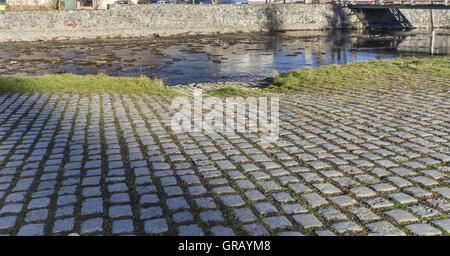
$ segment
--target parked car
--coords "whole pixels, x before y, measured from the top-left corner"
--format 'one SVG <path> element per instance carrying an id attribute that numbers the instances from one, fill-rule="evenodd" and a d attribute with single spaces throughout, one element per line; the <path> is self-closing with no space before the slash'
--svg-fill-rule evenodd
<path id="1" fill-rule="evenodd" d="M 248 0 L 219 0 L 219 3 L 222 4 L 248 4 Z"/>
<path id="2" fill-rule="evenodd" d="M 150 0 L 138 0 L 137 4 L 150 4 L 151 3 Z"/>
<path id="3" fill-rule="evenodd" d="M 114 4 L 119 5 L 132 5 L 135 3 L 129 0 L 120 0 L 115 2 L 114 3 Z"/>
<path id="4" fill-rule="evenodd" d="M 159 0 L 155 3 L 162 4 L 172 4 L 176 3 L 176 0 Z"/>
<path id="5" fill-rule="evenodd" d="M 0 12 L 7 10 L 6 9 L 6 1 L 4 0 L 0 0 Z"/>
<path id="6" fill-rule="evenodd" d="M 182 3 L 185 4 L 212 4 L 213 2 L 213 0 L 183 0 Z"/>

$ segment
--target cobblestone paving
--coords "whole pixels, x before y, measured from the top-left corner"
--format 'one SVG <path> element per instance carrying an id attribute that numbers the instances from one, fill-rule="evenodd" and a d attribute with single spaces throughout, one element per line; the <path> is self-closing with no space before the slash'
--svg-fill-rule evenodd
<path id="1" fill-rule="evenodd" d="M 280 106 L 281 129 L 279 141 L 274 145 L 261 145 L 257 134 L 205 133 L 172 134 L 170 127 L 170 98 L 112 94 L 82 95 L 34 94 L 0 94 L 0 235 L 66 235 L 70 233 L 116 235 L 121 234 L 162 235 L 450 235 L 450 166 L 450 120 L 449 79 L 423 79 L 420 83 L 401 87 L 383 86 L 351 87 L 331 93 L 311 92 L 283 96 Z"/>

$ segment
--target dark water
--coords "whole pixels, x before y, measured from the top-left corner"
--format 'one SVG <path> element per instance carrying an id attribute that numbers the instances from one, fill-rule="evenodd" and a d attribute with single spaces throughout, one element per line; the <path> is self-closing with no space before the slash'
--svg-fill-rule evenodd
<path id="1" fill-rule="evenodd" d="M 168 85 L 224 81 L 247 81 L 263 79 L 271 76 L 273 69 L 281 73 L 289 70 L 333 64 L 339 64 L 376 59 L 418 54 L 429 54 L 431 45 L 431 33 L 427 31 L 368 34 L 309 32 L 297 32 L 270 34 L 223 35 L 200 37 L 195 36 L 166 38 L 129 39 L 20 43 L 8 43 L 0 44 L 0 74 L 18 74 L 35 75 L 55 73 L 96 74 L 102 72 L 112 75 L 129 76 L 145 75 L 164 79 Z M 443 31 L 435 33 L 434 54 L 450 54 L 450 33 Z"/>

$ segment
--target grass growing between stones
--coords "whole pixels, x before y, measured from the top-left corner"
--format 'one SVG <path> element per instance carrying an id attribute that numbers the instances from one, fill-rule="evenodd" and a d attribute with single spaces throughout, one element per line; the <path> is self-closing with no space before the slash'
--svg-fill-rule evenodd
<path id="1" fill-rule="evenodd" d="M 273 92 L 283 92 L 296 91 L 304 89 L 325 88 L 331 89 L 349 85 L 357 85 L 362 84 L 375 83 L 380 80 L 384 80 L 401 81 L 407 84 L 411 79 L 415 79 L 410 75 L 420 75 L 432 77 L 450 78 L 450 57 L 424 57 L 420 58 L 414 57 L 400 58 L 381 60 L 373 60 L 365 62 L 355 63 L 344 65 L 333 65 L 316 68 L 309 68 L 301 70 L 290 71 L 274 78 L 272 85 L 264 89 Z M 391 85 L 395 86 L 395 83 Z"/>
<path id="2" fill-rule="evenodd" d="M 208 90 L 207 93 L 208 95 L 216 97 L 220 97 L 243 96 L 250 96 L 259 94 L 259 91 L 240 88 L 228 86 L 223 88 Z"/>
<path id="3" fill-rule="evenodd" d="M 104 74 L 83 76 L 70 74 L 62 74 L 58 75 L 28 76 L 0 76 L 0 93 L 13 92 L 34 92 L 57 93 L 133 93 L 164 96 L 174 96 L 179 94 L 176 91 L 166 87 L 161 80 L 156 80 L 145 77 L 115 77 Z"/>
<path id="4" fill-rule="evenodd" d="M 406 85 L 415 79 L 414 75 L 442 78 L 450 78 L 450 56 L 440 56 L 436 57 L 409 57 L 379 60 L 374 60 L 343 65 L 332 65 L 315 68 L 308 68 L 300 70 L 293 70 L 274 77 L 271 85 L 261 90 L 255 91 L 242 89 L 236 90 L 228 88 L 216 89 L 207 92 L 211 95 L 220 96 L 247 96 L 256 93 L 266 92 L 279 93 L 286 93 L 305 90 L 324 89 L 337 89 L 346 86 L 356 86 L 361 85 L 376 84 L 380 81 L 392 81 L 392 85 Z"/>

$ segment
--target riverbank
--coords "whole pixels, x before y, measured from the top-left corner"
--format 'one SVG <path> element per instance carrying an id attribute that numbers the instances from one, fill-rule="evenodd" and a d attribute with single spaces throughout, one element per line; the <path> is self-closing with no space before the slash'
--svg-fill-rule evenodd
<path id="1" fill-rule="evenodd" d="M 284 93 L 289 94 L 309 91 L 326 92 L 334 92 L 340 89 L 346 89 L 361 86 L 392 86 L 392 88 L 404 86 L 415 83 L 419 84 L 424 79 L 429 79 L 431 84 L 435 78 L 438 83 L 442 83 L 442 79 L 450 79 L 450 56 L 437 56 L 435 57 L 408 57 L 383 60 L 371 60 L 366 62 L 354 63 L 343 65 L 330 65 L 317 68 L 308 68 L 300 70 L 294 70 L 278 75 L 276 73 L 270 81 L 266 81 L 265 85 L 261 85 L 259 90 L 255 90 L 256 84 L 250 84 L 247 88 L 239 82 L 238 86 L 222 84 L 222 86 L 214 85 L 204 86 L 208 94 L 221 97 L 259 95 L 263 93 Z"/>
<path id="2" fill-rule="evenodd" d="M 195 88 L 203 89 L 208 94 L 214 96 L 249 96 L 264 93 L 294 93 L 304 91 L 331 91 L 342 88 L 363 85 L 376 85 L 382 82 L 394 87 L 417 82 L 425 77 L 431 80 L 436 79 L 450 79 L 450 56 L 441 56 L 437 57 L 409 57 L 370 61 L 343 65 L 330 65 L 317 68 L 310 68 L 290 71 L 279 75 L 275 73 L 272 78 L 262 82 L 218 83 L 204 83 L 166 87 L 161 80 L 142 77 L 113 77 L 102 74 L 94 76 L 78 76 L 69 74 L 37 76 L 0 76 L 0 92 L 28 92 L 71 93 L 141 93 L 155 95 L 173 96 L 182 93 L 188 93 Z"/>
<path id="3" fill-rule="evenodd" d="M 0 74 L 5 75 L 25 75 L 32 76 L 67 73 L 82 75 L 103 73 L 113 76 L 135 77 L 142 76 L 162 79 L 167 86 L 181 84 L 256 81 L 271 77 L 273 69 L 280 73 L 325 65 L 359 62 L 375 59 L 385 59 L 409 56 L 430 51 L 431 31 L 413 30 L 406 32 L 393 32 L 389 33 L 377 32 L 337 31 L 291 31 L 283 33 L 250 33 L 209 36 L 186 36 L 137 39 L 115 39 L 38 42 L 20 42 L 0 44 Z M 450 53 L 450 31 L 435 32 L 434 43 L 434 54 Z"/>
<path id="4" fill-rule="evenodd" d="M 291 71 L 274 77 L 272 85 L 264 89 L 273 92 L 287 92 L 307 90 L 312 90 L 319 88 L 337 89 L 349 85 L 357 85 L 361 83 L 373 82 L 376 83 L 378 79 L 389 78 L 405 82 L 406 83 L 413 79 L 412 75 L 426 76 L 430 78 L 450 78 L 450 56 L 440 56 L 435 57 L 415 57 L 397 58 L 385 60 L 371 60 L 367 62 L 357 63 L 353 63 L 345 65 L 332 65 L 314 69 L 307 69 Z M 396 83 L 391 85 L 395 87 Z"/>
<path id="5" fill-rule="evenodd" d="M 150 79 L 146 77 L 112 77 L 104 74 L 83 76 L 70 74 L 61 74 L 59 75 L 27 76 L 0 76 L 0 93 L 38 92 L 47 93 L 80 93 L 84 94 L 95 93 L 135 93 L 139 94 L 144 93 L 150 95 L 173 96 L 178 94 L 176 91 L 168 89 L 161 80 L 154 79 Z"/>

